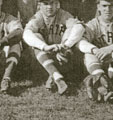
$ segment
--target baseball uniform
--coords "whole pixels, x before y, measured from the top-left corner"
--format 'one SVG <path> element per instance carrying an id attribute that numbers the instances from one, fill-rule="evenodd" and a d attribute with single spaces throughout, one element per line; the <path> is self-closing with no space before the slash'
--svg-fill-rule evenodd
<path id="1" fill-rule="evenodd" d="M 0 17 L 0 41 L 1 47 L 0 45 L 1 50 L 4 50 L 6 55 L 6 66 L 5 71 L 1 84 L 1 90 L 6 90 L 6 89 L 3 84 L 3 81 L 6 79 L 10 79 L 12 70 L 13 70 L 15 65 L 17 65 L 19 59 L 21 55 L 21 52 L 20 41 L 22 38 L 22 33 L 23 31 L 22 26 L 19 20 L 11 15 L 7 14 L 2 12 L 1 16 Z"/>
<path id="2" fill-rule="evenodd" d="M 43 50 L 43 49 L 45 45 L 60 44 L 61 42 L 62 37 L 66 29 L 66 20 L 70 19 L 68 18 L 73 18 L 73 16 L 69 13 L 59 8 L 55 16 L 51 17 L 47 17 L 43 14 L 41 10 L 37 12 L 34 16 L 28 23 L 25 28 L 24 34 L 23 37 L 26 43 L 31 46 L 34 47 L 35 54 L 37 59 L 40 63 L 45 69 L 49 74 L 50 75 L 52 75 L 54 79 L 55 80 L 59 79 L 63 77 L 59 72 L 57 68 L 54 63 L 54 60 L 53 60 L 51 55 L 44 51 Z"/>
<path id="3" fill-rule="evenodd" d="M 79 43 L 79 49 L 83 52 L 85 53 L 85 64 L 89 73 L 94 74 L 96 74 L 98 72 L 104 72 L 102 68 L 103 63 L 94 55 L 92 53 L 92 49 L 96 47 L 100 48 L 111 45 L 113 44 L 113 22 L 111 21 L 110 23 L 106 23 L 101 20 L 100 17 L 97 17 L 93 19 L 87 23 L 86 27 L 86 31 L 83 38 Z M 111 71 L 111 68 L 110 69 Z"/>

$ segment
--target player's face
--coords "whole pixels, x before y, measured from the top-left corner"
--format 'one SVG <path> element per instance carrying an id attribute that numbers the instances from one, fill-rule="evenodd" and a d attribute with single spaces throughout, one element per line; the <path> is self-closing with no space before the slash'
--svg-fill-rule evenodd
<path id="1" fill-rule="evenodd" d="M 57 10 L 60 3 L 59 2 L 54 0 L 55 1 L 47 2 L 41 2 L 40 5 L 40 9 L 47 17 L 54 16 L 55 15 Z"/>
<path id="2" fill-rule="evenodd" d="M 111 20 L 111 19 L 113 16 L 113 2 L 104 1 L 100 1 L 100 3 L 98 5 L 98 9 L 100 12 L 103 19 L 107 20 Z"/>

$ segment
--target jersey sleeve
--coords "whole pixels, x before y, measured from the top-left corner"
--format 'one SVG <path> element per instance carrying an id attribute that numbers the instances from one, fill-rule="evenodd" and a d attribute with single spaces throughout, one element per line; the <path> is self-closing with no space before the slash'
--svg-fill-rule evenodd
<path id="1" fill-rule="evenodd" d="M 85 31 L 82 38 L 78 44 L 77 45 L 77 46 L 81 52 L 86 53 L 92 53 L 92 49 L 96 47 L 93 43 L 92 45 L 94 38 L 95 40 L 95 29 L 96 31 L 95 26 L 95 22 L 94 21 L 90 21 L 86 24 L 85 29 Z"/>
<path id="2" fill-rule="evenodd" d="M 63 23 L 65 25 L 66 25 L 66 21 L 71 18 L 73 18 L 75 17 L 68 12 L 63 10 L 64 9 L 59 9 L 59 11 L 57 15 L 58 18 L 57 19 Z"/>
<path id="3" fill-rule="evenodd" d="M 6 25 L 8 33 L 10 33 L 18 29 L 24 30 L 23 29 L 21 23 L 18 19 L 11 15 L 8 15 L 7 20 L 6 18 L 5 22 L 7 26 Z"/>
<path id="4" fill-rule="evenodd" d="M 65 13 L 68 15 L 64 16 L 67 18 L 64 19 L 68 20 L 69 18 L 73 18 L 75 17 L 68 12 Z"/>
<path id="5" fill-rule="evenodd" d="M 85 30 L 85 34 L 84 32 L 83 38 L 87 40 L 87 41 L 92 43 L 95 38 L 95 26 L 96 28 L 95 23 L 97 21 L 94 20 L 89 21 L 86 25 Z"/>
<path id="6" fill-rule="evenodd" d="M 40 29 L 42 25 L 43 27 L 43 19 L 40 13 L 41 12 L 37 12 L 26 25 L 25 29 L 28 29 L 34 32 L 35 33 L 37 33 L 39 29 L 39 27 Z"/>
<path id="7" fill-rule="evenodd" d="M 27 23 L 23 34 L 23 38 L 26 43 L 30 46 L 37 48 L 41 50 L 43 50 L 44 46 L 46 45 L 45 40 L 44 40 L 42 35 L 39 33 L 39 29 L 43 26 L 43 21 L 40 16 L 35 16 L 37 17 L 33 17 L 28 23 L 28 25 Z"/>
<path id="8" fill-rule="evenodd" d="M 25 29 L 28 29 L 34 32 L 34 33 L 38 32 L 38 30 L 40 27 L 39 23 L 38 25 L 38 20 L 36 19 L 31 19 L 28 23 L 28 25 L 27 23 Z"/>
<path id="9" fill-rule="evenodd" d="M 69 48 L 73 47 L 74 45 L 80 41 L 85 31 L 85 29 L 83 25 L 81 24 L 74 24 L 73 27 L 71 27 L 67 28 L 67 29 L 64 34 L 62 39 L 62 43 L 64 40 L 64 44 L 63 42 L 64 46 L 65 46 Z"/>
<path id="10" fill-rule="evenodd" d="M 66 25 L 68 20 L 70 19 L 74 19 L 74 15 L 73 17 L 70 13 L 67 12 L 65 16 L 64 17 L 65 24 L 64 22 L 65 26 Z"/>

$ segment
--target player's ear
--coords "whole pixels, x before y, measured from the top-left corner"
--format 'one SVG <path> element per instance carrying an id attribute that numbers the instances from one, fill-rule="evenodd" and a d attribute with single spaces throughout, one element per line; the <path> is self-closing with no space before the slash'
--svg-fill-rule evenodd
<path id="1" fill-rule="evenodd" d="M 40 10 L 41 2 L 37 2 L 37 11 Z"/>
<path id="2" fill-rule="evenodd" d="M 61 2 L 57 1 L 57 6 L 58 10 L 60 7 L 60 3 Z"/>
<path id="3" fill-rule="evenodd" d="M 100 16 L 100 14 L 101 16 L 100 11 L 97 10 L 95 16 L 96 17 Z"/>
<path id="4" fill-rule="evenodd" d="M 97 4 L 97 10 L 100 11 L 100 4 Z"/>
<path id="5" fill-rule="evenodd" d="M 97 4 L 97 15 L 99 16 L 101 14 L 100 11 L 100 4 Z"/>

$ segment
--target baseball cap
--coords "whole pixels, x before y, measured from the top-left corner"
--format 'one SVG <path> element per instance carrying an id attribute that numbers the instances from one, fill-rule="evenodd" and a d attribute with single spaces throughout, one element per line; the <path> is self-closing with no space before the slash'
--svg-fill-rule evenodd
<path id="1" fill-rule="evenodd" d="M 101 1 L 113 2 L 113 0 L 97 0 L 96 3 L 99 3 Z"/>

